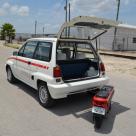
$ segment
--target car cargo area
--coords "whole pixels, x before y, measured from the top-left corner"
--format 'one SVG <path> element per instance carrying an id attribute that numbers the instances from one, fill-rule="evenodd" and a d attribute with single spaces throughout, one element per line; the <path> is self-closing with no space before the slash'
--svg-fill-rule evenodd
<path id="1" fill-rule="evenodd" d="M 99 76 L 99 61 L 98 56 L 94 53 L 93 48 L 90 47 L 92 46 L 91 44 L 81 43 L 59 43 L 57 50 L 57 65 L 60 67 L 62 79 L 65 81 L 81 80 L 91 78 L 95 78 Z"/>

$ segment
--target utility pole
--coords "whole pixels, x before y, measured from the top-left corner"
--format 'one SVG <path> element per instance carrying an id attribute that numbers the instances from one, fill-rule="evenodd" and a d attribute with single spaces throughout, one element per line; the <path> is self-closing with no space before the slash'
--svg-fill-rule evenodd
<path id="1" fill-rule="evenodd" d="M 71 4 L 69 2 L 69 22 L 71 19 Z"/>
<path id="2" fill-rule="evenodd" d="M 69 2 L 69 23 L 71 19 L 71 4 Z M 68 38 L 70 35 L 70 26 L 68 29 Z"/>
<path id="3" fill-rule="evenodd" d="M 35 38 L 37 34 L 37 21 L 35 21 Z"/>
<path id="4" fill-rule="evenodd" d="M 67 12 L 68 13 L 67 9 L 68 5 L 68 1 L 66 0 L 66 4 L 64 8 L 64 10 L 66 11 L 65 20 L 66 24 L 67 22 L 67 14 L 68 16 Z M 67 27 L 66 30 L 65 36 L 67 37 Z"/>
<path id="5" fill-rule="evenodd" d="M 119 17 L 120 5 L 120 0 L 116 0 L 117 2 L 117 8 L 116 21 L 118 21 Z M 116 27 L 114 32 L 114 36 L 113 49 L 112 47 L 113 51 L 115 49 L 116 41 L 117 28 Z"/>
<path id="6" fill-rule="evenodd" d="M 116 21 L 118 21 L 120 8 L 120 0 L 117 0 L 118 4 L 117 11 Z"/>
<path id="7" fill-rule="evenodd" d="M 45 26 L 44 28 L 43 26 L 43 38 L 44 36 Z"/>

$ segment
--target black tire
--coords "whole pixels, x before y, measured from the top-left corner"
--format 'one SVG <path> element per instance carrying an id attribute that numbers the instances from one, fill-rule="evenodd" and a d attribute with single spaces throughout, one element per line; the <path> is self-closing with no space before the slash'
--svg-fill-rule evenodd
<path id="1" fill-rule="evenodd" d="M 43 107 L 48 108 L 52 107 L 54 103 L 54 100 L 51 96 L 48 90 L 48 88 L 46 84 L 47 83 L 40 83 L 38 86 L 38 96 L 39 102 Z"/>
<path id="2" fill-rule="evenodd" d="M 100 129 L 102 124 L 103 118 L 101 117 L 94 116 L 94 120 L 95 126 L 94 124 L 95 129 Z"/>
<path id="3" fill-rule="evenodd" d="M 112 105 L 110 101 L 109 111 L 111 111 L 112 107 Z"/>
<path id="4" fill-rule="evenodd" d="M 17 82 L 16 81 L 16 78 L 14 76 L 10 67 L 7 67 L 6 72 L 7 70 L 7 78 L 8 82 L 13 83 Z"/>

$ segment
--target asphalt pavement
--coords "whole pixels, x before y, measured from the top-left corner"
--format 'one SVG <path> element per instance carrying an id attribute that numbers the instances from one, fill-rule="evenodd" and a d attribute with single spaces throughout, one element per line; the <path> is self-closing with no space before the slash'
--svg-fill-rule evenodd
<path id="1" fill-rule="evenodd" d="M 91 101 L 91 96 L 87 94 L 74 95 L 66 99 L 59 100 L 56 105 L 56 106 L 50 109 L 46 109 L 40 106 L 37 99 L 37 93 L 35 90 L 20 82 L 13 85 L 7 82 L 6 77 L 5 67 L 5 63 L 7 59 L 12 53 L 14 49 L 8 48 L 0 47 L 0 136 L 98 136 L 102 135 L 119 136 L 124 136 L 135 135 L 136 127 L 135 122 L 136 124 L 136 77 L 128 75 L 124 73 L 123 74 L 117 73 L 108 73 L 109 77 L 111 78 L 110 83 L 111 85 L 115 86 L 115 91 L 116 91 L 114 96 L 112 105 L 112 109 L 108 117 L 104 120 L 102 128 L 99 130 L 94 130 L 90 105 Z"/>

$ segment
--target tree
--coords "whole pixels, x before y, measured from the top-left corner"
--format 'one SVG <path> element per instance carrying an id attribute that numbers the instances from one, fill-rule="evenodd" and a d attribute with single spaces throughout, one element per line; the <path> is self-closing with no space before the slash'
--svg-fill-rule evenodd
<path id="1" fill-rule="evenodd" d="M 7 40 L 9 44 L 10 43 L 12 42 L 12 41 L 15 37 L 15 30 L 13 25 L 9 23 L 6 23 L 2 25 L 1 30 L 1 38 L 2 40 Z M 6 39 L 6 38 L 7 38 L 8 39 Z"/>

